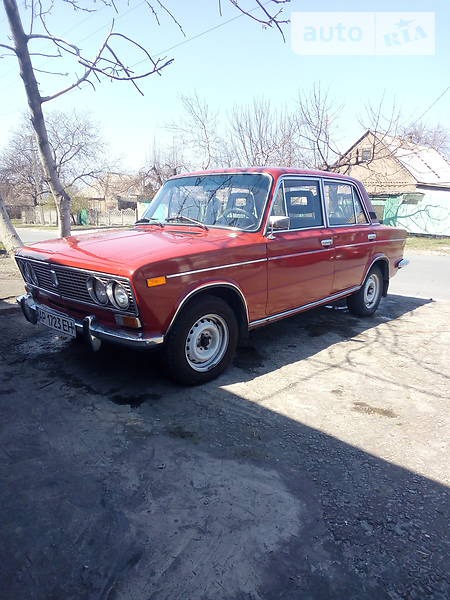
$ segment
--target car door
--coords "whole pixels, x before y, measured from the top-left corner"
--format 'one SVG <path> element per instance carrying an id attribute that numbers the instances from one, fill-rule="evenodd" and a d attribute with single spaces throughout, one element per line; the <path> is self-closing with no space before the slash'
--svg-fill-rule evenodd
<path id="1" fill-rule="evenodd" d="M 334 261 L 335 265 L 334 272 L 333 293 L 341 292 L 361 284 L 367 267 L 374 252 L 376 235 L 373 233 L 369 218 L 356 187 L 351 182 L 331 179 L 323 182 L 325 204 L 329 226 L 335 252 Z"/>
<path id="2" fill-rule="evenodd" d="M 313 178 L 286 176 L 279 181 L 271 211 L 271 216 L 289 216 L 289 227 L 284 230 L 274 230 L 267 237 L 268 273 L 268 291 L 267 310 L 268 316 L 303 306 L 324 298 L 331 294 L 333 283 L 333 265 L 334 251 L 329 231 L 325 226 L 324 212 L 319 179 Z"/>

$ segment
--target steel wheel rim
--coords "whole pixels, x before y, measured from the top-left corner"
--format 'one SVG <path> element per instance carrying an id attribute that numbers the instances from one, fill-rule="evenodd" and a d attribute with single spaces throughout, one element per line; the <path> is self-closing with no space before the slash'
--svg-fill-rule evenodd
<path id="1" fill-rule="evenodd" d="M 364 287 L 364 302 L 365 306 L 369 309 L 373 307 L 376 303 L 378 298 L 380 286 L 380 281 L 378 276 L 373 272 L 368 278 Z"/>
<path id="2" fill-rule="evenodd" d="M 185 349 L 185 354 L 187 362 L 192 369 L 198 372 L 203 372 L 208 371 L 218 364 L 225 354 L 228 347 L 229 333 L 228 326 L 225 320 L 220 316 L 216 314 L 209 314 L 201 317 L 190 328 L 186 338 Z"/>

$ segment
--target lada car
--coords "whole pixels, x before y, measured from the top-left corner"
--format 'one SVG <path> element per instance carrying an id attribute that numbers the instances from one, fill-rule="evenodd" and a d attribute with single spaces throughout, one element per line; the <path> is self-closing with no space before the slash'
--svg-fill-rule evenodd
<path id="1" fill-rule="evenodd" d="M 250 330 L 318 306 L 346 299 L 349 311 L 366 318 L 376 311 L 381 298 L 387 294 L 390 279 L 407 262 L 403 257 L 406 234 L 404 230 L 380 224 L 363 185 L 355 179 L 335 173 L 282 168 L 246 168 L 198 172 L 174 176 L 164 184 L 137 223 L 130 228 L 101 231 L 27 245 L 17 252 L 16 259 L 26 284 L 26 293 L 18 299 L 27 321 L 42 324 L 68 336 L 82 336 L 93 350 L 98 350 L 103 341 L 144 349 L 161 346 L 168 374 L 182 384 L 198 384 L 216 377 L 229 365 L 239 340 L 245 338 Z"/>

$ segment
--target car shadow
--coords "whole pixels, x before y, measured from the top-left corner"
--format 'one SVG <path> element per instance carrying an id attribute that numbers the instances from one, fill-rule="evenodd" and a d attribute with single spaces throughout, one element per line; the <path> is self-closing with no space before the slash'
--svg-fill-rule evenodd
<path id="1" fill-rule="evenodd" d="M 348 311 L 344 303 L 334 306 L 318 308 L 261 328 L 251 332 L 248 343 L 239 348 L 233 365 L 251 376 L 262 374 L 266 371 L 269 362 L 273 371 L 287 364 L 300 361 L 320 352 L 333 344 L 343 341 L 354 340 L 366 332 L 382 324 L 387 324 L 416 309 L 432 302 L 432 300 L 394 295 L 389 295 L 382 303 L 376 314 L 366 318 L 354 316 Z M 232 378 L 229 374 L 227 381 L 232 383 Z"/>
<path id="2" fill-rule="evenodd" d="M 390 294 L 382 303 L 376 315 L 368 318 L 357 317 L 341 306 L 318 308 L 252 331 L 247 341 L 238 348 L 233 365 L 211 385 L 227 385 L 237 382 L 248 381 L 292 363 L 300 362 L 339 342 L 354 339 L 381 324 L 393 323 L 402 316 L 434 301 Z M 89 353 L 81 340 L 66 344 L 62 338 L 55 347 L 55 337 L 50 334 L 48 347 L 52 356 L 56 346 L 60 353 L 62 368 L 68 380 L 74 382 L 79 371 L 86 374 L 83 385 L 109 394 L 119 402 L 124 385 L 129 388 L 131 373 L 136 397 L 145 397 L 143 391 L 150 382 L 154 393 L 164 394 L 165 390 L 175 388 L 165 377 L 158 350 L 145 352 L 135 351 L 113 345 L 104 344 L 98 353 Z M 39 355 L 46 354 L 39 344 Z"/>
<path id="3" fill-rule="evenodd" d="M 252 334 L 252 346 L 261 358 L 250 360 L 238 352 L 237 360 L 247 362 L 203 387 L 185 389 L 160 380 L 154 354 L 124 353 L 110 349 L 94 358 L 84 348 L 40 334 L 30 341 L 29 332 L 20 333 L 11 325 L 11 349 L 4 347 L 0 371 L 0 405 L 2 409 L 0 485 L 0 579 L 3 598 L 132 600 L 193 599 L 236 600 L 371 599 L 448 599 L 449 492 L 445 486 L 298 420 L 265 407 L 225 387 L 240 375 L 244 384 L 255 376 L 249 369 L 268 371 L 266 352 L 293 344 L 291 355 L 275 357 L 274 369 L 286 359 L 300 361 L 339 339 L 355 338 L 380 323 L 388 323 L 425 304 L 423 300 L 390 297 L 377 318 L 361 321 L 341 311 L 321 309 Z"/>
<path id="4" fill-rule="evenodd" d="M 0 315 L 3 314 L 8 314 L 19 310 L 19 307 L 15 301 L 15 297 L 7 300 L 12 300 L 7 302 L 6 303 L 6 299 L 0 298 Z"/>

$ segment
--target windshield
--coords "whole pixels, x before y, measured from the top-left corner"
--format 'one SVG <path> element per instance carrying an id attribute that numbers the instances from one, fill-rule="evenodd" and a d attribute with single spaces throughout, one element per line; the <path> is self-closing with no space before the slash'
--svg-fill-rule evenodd
<path id="1" fill-rule="evenodd" d="M 187 176 L 167 181 L 155 197 L 149 207 L 145 212 L 140 222 L 180 224 L 204 227 L 229 227 L 249 231 L 255 231 L 259 227 L 267 198 L 271 181 L 269 175 L 252 173 L 243 174 L 216 174 L 197 176 Z"/>

